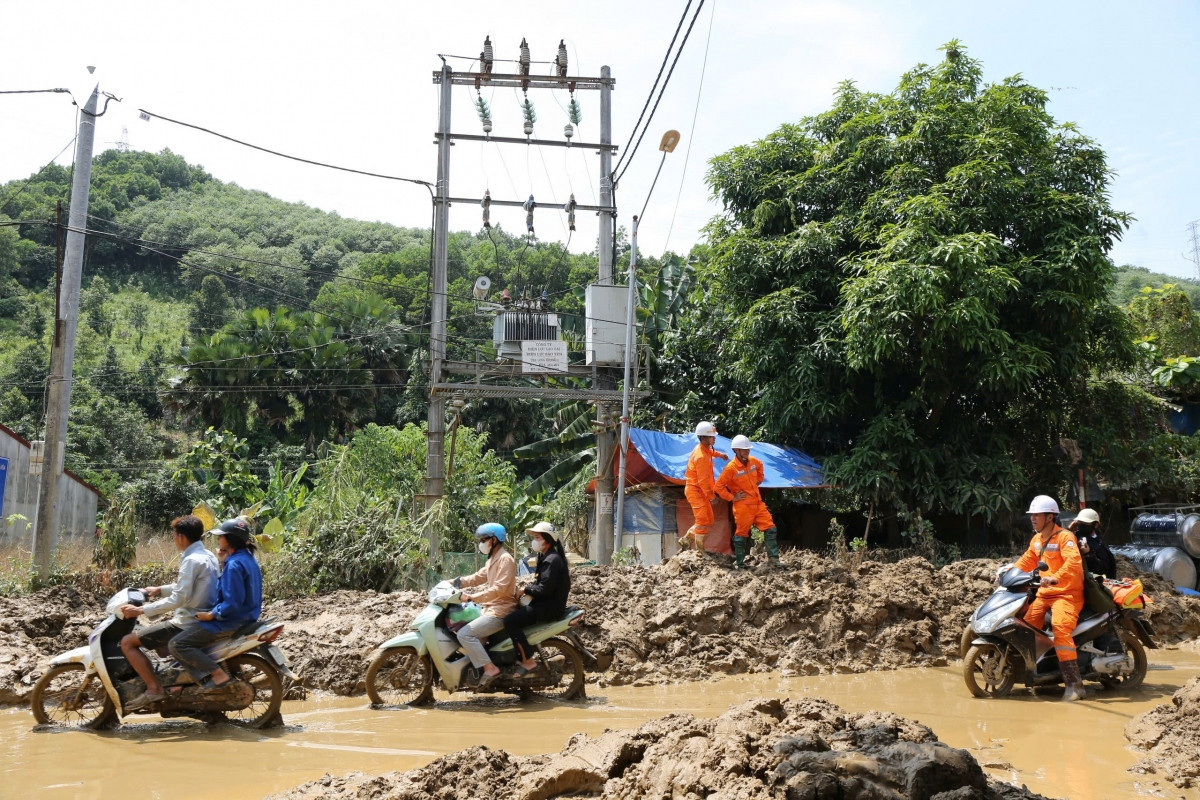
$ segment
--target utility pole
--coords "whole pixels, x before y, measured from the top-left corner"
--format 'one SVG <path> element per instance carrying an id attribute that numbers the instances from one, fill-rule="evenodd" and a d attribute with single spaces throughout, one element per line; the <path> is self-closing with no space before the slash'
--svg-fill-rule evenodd
<path id="1" fill-rule="evenodd" d="M 595 480 L 595 518 L 591 557 L 599 564 L 611 564 L 614 524 L 614 483 L 612 467 L 616 446 L 611 407 L 607 403 L 597 402 L 596 409 L 597 462 Z M 598 276 L 600 284 L 612 284 L 614 268 L 614 222 L 612 160 L 611 148 L 602 147 L 600 153 L 600 200 L 598 250 Z M 612 139 L 611 125 L 612 103 L 611 72 L 609 66 L 602 66 L 601 77 L 604 82 L 600 90 L 600 141 L 602 145 L 611 145 Z M 606 368 L 597 368 L 596 389 L 615 389 L 615 380 Z"/>
<path id="2" fill-rule="evenodd" d="M 1190 236 L 1191 244 L 1191 256 L 1185 255 L 1186 258 L 1193 263 L 1196 269 L 1197 279 L 1200 279 L 1200 220 L 1194 220 L 1187 225 Z"/>
<path id="3" fill-rule="evenodd" d="M 441 90 L 438 132 L 438 157 L 434 223 L 434 258 L 432 282 L 430 333 L 430 365 L 429 378 L 431 388 L 442 382 L 446 345 L 449 202 L 449 180 L 451 132 L 452 69 L 443 61 L 441 72 Z M 444 445 L 446 424 L 444 395 L 431 391 L 427 420 L 427 463 L 425 489 L 425 507 L 428 512 L 443 496 L 445 480 Z M 429 567 L 436 570 L 440 567 L 441 554 L 440 539 L 436 524 L 430 518 L 426 531 L 429 544 Z"/>
<path id="4" fill-rule="evenodd" d="M 56 500 L 58 483 L 63 467 L 72 382 L 75 337 L 78 318 L 79 299 L 86 226 L 95 123 L 99 91 L 97 85 L 82 110 L 77 137 L 65 253 L 56 315 L 50 373 L 48 377 L 44 455 L 35 523 L 34 560 L 38 577 L 45 578 L 49 575 L 53 540 L 57 532 L 58 512 Z"/>
<path id="5" fill-rule="evenodd" d="M 599 282 L 612 285 L 613 261 L 612 153 L 611 98 L 613 83 L 609 66 L 602 67 L 600 77 L 568 76 L 565 48 L 560 45 L 557 75 L 537 75 L 530 73 L 528 52 L 523 43 L 523 56 L 518 73 L 494 71 L 490 39 L 479 59 L 480 72 L 454 72 L 445 64 L 433 74 L 433 82 L 441 86 L 437 140 L 439 159 L 435 198 L 433 275 L 431 292 L 430 401 L 427 425 L 427 464 L 424 503 L 428 510 L 445 494 L 445 397 L 508 397 L 575 400 L 597 404 L 598 465 L 597 470 L 597 532 L 604 532 L 592 539 L 592 555 L 607 564 L 604 542 L 611 548 L 613 491 L 612 465 L 615 452 L 615 404 L 621 400 L 614 370 L 605 367 L 569 365 L 567 375 L 594 378 L 591 389 L 480 384 L 482 373 L 498 378 L 521 377 L 521 370 L 505 366 L 453 361 L 446 358 L 447 250 L 450 205 L 486 203 L 485 207 L 526 207 L 525 199 L 452 197 L 449 190 L 450 147 L 454 141 L 490 142 L 499 145 L 577 147 L 600 153 L 600 204 L 591 206 L 573 202 L 559 209 L 573 215 L 575 211 L 596 211 L 599 217 Z M 450 113 L 452 85 L 480 88 L 553 89 L 570 91 L 600 90 L 600 141 L 576 141 L 574 124 L 565 126 L 564 141 L 533 137 L 531 123 L 521 138 L 493 134 L 490 120 L 484 125 L 483 134 L 452 133 Z M 430 545 L 431 567 L 436 567 L 440 551 L 437 531 L 430 527 L 426 532 Z M 473 376 L 474 382 L 447 382 L 445 376 L 455 374 Z M 537 204 L 538 209 L 554 209 L 553 205 Z"/>

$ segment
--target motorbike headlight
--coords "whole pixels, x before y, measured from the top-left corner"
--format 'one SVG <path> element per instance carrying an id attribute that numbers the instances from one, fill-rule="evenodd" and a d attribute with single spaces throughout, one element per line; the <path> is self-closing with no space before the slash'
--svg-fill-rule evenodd
<path id="1" fill-rule="evenodd" d="M 972 621 L 972 628 L 977 633 L 984 634 L 988 634 L 994 631 L 1004 622 L 1012 617 L 1014 613 L 1012 606 L 1007 604 L 991 610 L 979 616 Z"/>

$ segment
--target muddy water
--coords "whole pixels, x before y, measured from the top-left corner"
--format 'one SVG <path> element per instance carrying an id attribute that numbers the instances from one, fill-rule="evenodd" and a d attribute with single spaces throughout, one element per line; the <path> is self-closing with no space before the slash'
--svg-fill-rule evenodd
<path id="1" fill-rule="evenodd" d="M 1121 734 L 1128 719 L 1163 702 L 1188 679 L 1200 673 L 1200 650 L 1190 648 L 1155 651 L 1145 686 L 1131 694 L 1105 693 L 1084 703 L 1066 706 L 1049 695 L 1035 697 L 1021 693 L 1005 701 L 973 700 L 955 667 L 813 677 L 748 676 L 707 683 L 659 687 L 591 689 L 587 704 L 518 703 L 505 698 L 487 701 L 447 700 L 427 709 L 370 709 L 362 698 L 327 698 L 284 704 L 285 728 L 259 733 L 173 720 L 126 725 L 111 733 L 34 731 L 28 708 L 0 710 L 0 797 L 75 798 L 158 798 L 257 797 L 331 773 L 403 771 L 426 763 L 438 755 L 479 743 L 524 755 L 558 751 L 573 732 L 596 734 L 608 728 L 630 728 L 673 711 L 712 717 L 749 696 L 823 697 L 854 713 L 874 709 L 892 711 L 930 726 L 943 742 L 971 750 L 992 775 L 1052 797 L 1155 797 L 1147 782 L 1124 771 L 1137 759 Z M 1164 796 L 1189 796 L 1170 788 Z"/>

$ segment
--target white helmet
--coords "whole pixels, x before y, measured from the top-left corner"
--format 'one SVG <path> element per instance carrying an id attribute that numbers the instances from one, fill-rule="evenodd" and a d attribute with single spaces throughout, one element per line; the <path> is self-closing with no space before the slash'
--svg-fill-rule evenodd
<path id="1" fill-rule="evenodd" d="M 535 533 L 553 538 L 556 536 L 556 530 L 554 525 L 547 521 L 543 521 L 537 523 L 531 527 L 526 529 L 525 533 Z"/>
<path id="2" fill-rule="evenodd" d="M 1076 517 L 1076 521 L 1087 524 L 1097 524 L 1101 520 L 1098 514 L 1094 509 L 1086 508 L 1080 511 Z"/>
<path id="3" fill-rule="evenodd" d="M 750 450 L 751 446 L 751 443 L 748 437 L 739 434 L 733 438 L 731 447 L 735 450 L 742 449 Z"/>
<path id="4" fill-rule="evenodd" d="M 702 421 L 697 424 L 695 431 L 695 435 L 700 436 L 717 436 L 717 431 L 716 427 L 711 421 Z"/>
<path id="5" fill-rule="evenodd" d="M 1057 514 L 1060 513 L 1060 508 L 1055 500 L 1049 496 L 1045 495 L 1039 495 L 1034 497 L 1026 514 L 1051 513 Z"/>

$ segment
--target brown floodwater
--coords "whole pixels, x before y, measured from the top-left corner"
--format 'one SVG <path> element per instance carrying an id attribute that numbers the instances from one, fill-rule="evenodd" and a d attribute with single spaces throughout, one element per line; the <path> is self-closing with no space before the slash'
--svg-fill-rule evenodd
<path id="1" fill-rule="evenodd" d="M 1176 689 L 1200 672 L 1200 647 L 1193 643 L 1183 648 L 1150 652 L 1151 668 L 1144 686 L 1130 693 L 1104 692 L 1086 702 L 1069 705 L 1057 702 L 1057 693 L 1034 696 L 1020 691 L 1006 700 L 976 700 L 968 694 L 957 666 L 845 675 L 795 677 L 760 675 L 661 687 L 590 687 L 588 702 L 559 704 L 456 695 L 426 709 L 371 709 L 364 698 L 325 697 L 284 704 L 285 728 L 259 732 L 154 717 L 105 733 L 36 731 L 28 708 L 0 709 L 0 798 L 162 798 L 257 797 L 332 773 L 379 773 L 422 766 L 441 754 L 480 744 L 518 754 L 558 752 L 572 734 L 631 728 L 668 713 L 687 712 L 710 718 L 750 696 L 823 697 L 854 713 L 875 709 L 894 712 L 929 725 L 943 742 L 971 750 L 993 777 L 1019 784 L 1053 798 L 1200 797 L 1165 785 L 1163 795 L 1152 791 L 1148 781 L 1125 771 L 1137 758 L 1122 734 L 1129 719 L 1169 699 Z"/>

